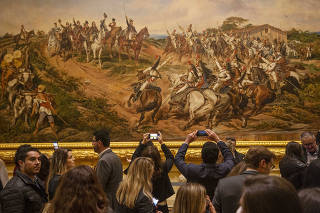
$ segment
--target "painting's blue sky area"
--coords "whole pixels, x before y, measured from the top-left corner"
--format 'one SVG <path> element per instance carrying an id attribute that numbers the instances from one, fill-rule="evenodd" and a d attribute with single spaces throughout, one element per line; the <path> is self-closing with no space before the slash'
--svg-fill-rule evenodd
<path id="1" fill-rule="evenodd" d="M 171 30 L 179 25 L 185 26 L 191 23 L 199 32 L 208 27 L 214 27 L 221 24 L 225 18 L 232 16 L 239 16 L 249 19 L 249 22 L 255 25 L 263 24 L 267 23 L 285 30 L 291 29 L 293 27 L 304 30 L 315 31 L 320 31 L 320 0 L 214 0 L 0 0 L 0 35 L 7 32 L 11 33 L 15 33 L 19 32 L 20 25 L 24 24 L 27 30 L 31 29 L 48 31 L 59 18 L 63 21 L 72 21 L 73 17 L 82 22 L 86 20 L 91 21 L 99 21 L 102 17 L 103 12 L 108 13 L 108 24 L 113 16 L 121 26 L 125 26 L 125 14 L 134 19 L 137 29 L 147 26 L 151 34 L 165 34 L 167 28 Z"/>

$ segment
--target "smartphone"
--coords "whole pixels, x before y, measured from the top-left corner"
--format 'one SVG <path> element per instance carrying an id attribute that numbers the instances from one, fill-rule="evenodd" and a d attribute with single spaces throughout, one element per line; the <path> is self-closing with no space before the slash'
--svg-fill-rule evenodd
<path id="1" fill-rule="evenodd" d="M 149 139 L 152 140 L 157 140 L 159 135 L 156 133 L 150 133 L 149 135 Z"/>
<path id="2" fill-rule="evenodd" d="M 53 142 L 54 151 L 55 149 L 56 151 L 59 147 L 58 142 Z"/>
<path id="3" fill-rule="evenodd" d="M 207 132 L 204 130 L 198 130 L 196 135 L 199 136 L 208 136 Z"/>
<path id="4" fill-rule="evenodd" d="M 155 198 L 152 198 L 153 202 L 153 203 L 156 207 L 159 200 Z"/>

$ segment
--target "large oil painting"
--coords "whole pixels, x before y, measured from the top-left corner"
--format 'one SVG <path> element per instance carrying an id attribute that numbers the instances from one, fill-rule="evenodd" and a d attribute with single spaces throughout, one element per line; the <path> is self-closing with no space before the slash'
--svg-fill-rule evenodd
<path id="1" fill-rule="evenodd" d="M 193 130 L 210 128 L 222 135 L 233 136 L 243 140 L 283 140 L 296 139 L 301 131 L 318 129 L 320 122 L 320 1 L 316 0 L 199 0 L 195 1 L 176 0 L 1 0 L 0 5 L 0 52 L 1 74 L 0 113 L 0 142 L 89 141 L 94 130 L 105 128 L 109 130 L 113 141 L 134 141 L 140 138 L 142 133 L 161 131 L 167 140 L 179 140 Z"/>

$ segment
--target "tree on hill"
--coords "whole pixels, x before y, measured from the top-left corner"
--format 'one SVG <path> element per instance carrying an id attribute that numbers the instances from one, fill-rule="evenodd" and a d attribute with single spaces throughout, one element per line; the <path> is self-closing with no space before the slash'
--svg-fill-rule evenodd
<path id="1" fill-rule="evenodd" d="M 228 18 L 224 20 L 222 25 L 221 28 L 223 31 L 227 31 L 235 29 L 238 29 L 246 23 L 248 22 L 248 19 L 245 19 L 241 17 L 228 17 Z"/>
<path id="2" fill-rule="evenodd" d="M 287 32 L 288 38 L 288 40 L 295 40 L 306 43 L 310 43 L 314 42 L 318 40 L 319 42 L 320 36 L 316 33 L 312 33 L 308 31 L 306 31 L 298 30 L 294 28 L 291 29 L 291 30 Z"/>

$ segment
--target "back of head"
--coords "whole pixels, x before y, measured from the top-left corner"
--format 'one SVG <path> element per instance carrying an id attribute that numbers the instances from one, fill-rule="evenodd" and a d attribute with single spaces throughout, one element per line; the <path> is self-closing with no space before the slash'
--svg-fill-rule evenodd
<path id="1" fill-rule="evenodd" d="M 159 175 L 161 171 L 161 158 L 160 153 L 157 148 L 157 147 L 152 144 L 153 145 L 149 145 L 144 148 L 141 154 L 141 157 L 147 157 L 152 159 L 154 163 L 154 175 Z"/>
<path id="2" fill-rule="evenodd" d="M 246 154 L 245 159 L 244 159 L 246 164 L 248 168 L 257 169 L 259 166 L 260 161 L 264 159 L 266 162 L 270 162 L 271 160 L 275 158 L 275 157 L 274 153 L 267 149 L 266 147 L 262 146 L 253 146 L 255 147 L 250 147 L 250 148 Z"/>
<path id="3" fill-rule="evenodd" d="M 96 141 L 101 141 L 104 146 L 105 147 L 109 147 L 110 145 L 110 139 L 109 132 L 106 130 L 104 129 L 100 129 L 102 130 L 99 130 L 95 132 L 94 132 L 93 136 L 94 134 Z"/>
<path id="4" fill-rule="evenodd" d="M 196 183 L 187 183 L 179 188 L 175 199 L 173 210 L 174 213 L 203 213 L 206 207 L 206 192 L 205 188 L 201 185 Z"/>
<path id="5" fill-rule="evenodd" d="M 218 158 L 219 150 L 219 149 L 216 143 L 212 142 L 207 142 L 203 145 L 201 153 L 202 159 L 204 163 L 215 164 Z"/>
<path id="6" fill-rule="evenodd" d="M 228 174 L 227 176 L 230 177 L 230 176 L 234 176 L 239 175 L 247 169 L 247 166 L 245 162 L 244 161 L 240 161 L 237 165 L 236 164 Z"/>
<path id="7" fill-rule="evenodd" d="M 311 189 L 307 189 L 301 190 L 298 194 L 298 195 L 300 199 L 301 206 L 303 210 L 303 213 L 314 213 L 319 211 L 320 201 L 320 188 L 309 188 Z"/>
<path id="8" fill-rule="evenodd" d="M 320 159 L 319 159 L 312 161 L 308 167 L 307 167 L 305 175 L 304 184 L 304 188 L 319 187 L 320 187 Z"/>
<path id="9" fill-rule="evenodd" d="M 61 175 L 65 172 L 67 168 L 66 167 L 68 156 L 68 152 L 72 150 L 62 148 L 58 148 L 60 149 L 55 150 L 51 158 L 51 161 L 49 179 L 50 179 L 55 175 L 59 174 Z"/>
<path id="10" fill-rule="evenodd" d="M 50 167 L 50 162 L 48 158 L 45 154 L 41 154 L 40 157 L 41 163 L 41 167 L 39 173 L 37 175 L 42 181 L 46 182 L 49 175 Z"/>
<path id="11" fill-rule="evenodd" d="M 289 142 L 286 146 L 285 156 L 291 158 L 296 158 L 301 160 L 303 156 L 303 153 L 301 144 L 300 144 L 296 142 L 293 141 Z"/>
<path id="12" fill-rule="evenodd" d="M 286 212 L 295 213 L 302 213 L 297 193 L 293 185 L 284 179 L 276 176 L 257 175 L 247 178 L 244 184 L 244 189 L 241 200 L 241 205 L 244 212 L 249 213 L 282 213 Z"/>
<path id="13" fill-rule="evenodd" d="M 119 186 L 116 194 L 116 198 L 119 203 L 124 205 L 130 208 L 133 208 L 140 191 L 142 190 L 145 195 L 151 199 L 152 199 L 152 186 L 151 179 L 153 174 L 154 168 L 154 164 L 152 158 L 142 157 L 137 157 L 131 164 L 129 168 L 127 176 L 122 181 Z"/>
<path id="14" fill-rule="evenodd" d="M 97 212 L 97 208 L 100 209 L 106 209 L 108 205 L 106 197 L 103 191 L 101 186 L 98 181 L 95 173 L 93 169 L 88 166 L 82 165 L 71 169 L 65 173 L 62 177 L 54 198 L 52 202 L 52 207 L 55 213 L 67 213 L 78 212 L 82 213 L 93 212 Z"/>

